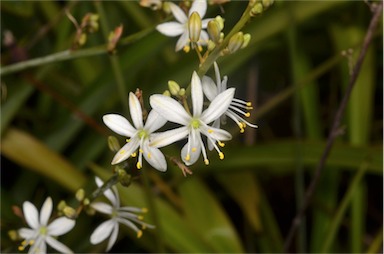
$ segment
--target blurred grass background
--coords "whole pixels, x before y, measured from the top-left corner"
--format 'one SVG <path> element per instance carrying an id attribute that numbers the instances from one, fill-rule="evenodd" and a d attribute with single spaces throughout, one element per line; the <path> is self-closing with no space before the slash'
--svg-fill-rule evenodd
<path id="1" fill-rule="evenodd" d="M 120 188 L 123 205 L 148 206 L 148 195 L 154 205 L 145 219 L 150 222 L 158 221 L 156 230 L 147 230 L 139 240 L 128 230 L 123 230 L 112 252 L 283 252 L 284 239 L 325 146 L 327 136 L 371 17 L 368 5 L 362 1 L 277 1 L 272 7 L 246 25 L 243 31 L 251 34 L 252 38 L 247 48 L 219 59 L 222 75 L 229 75 L 228 85 L 236 88 L 236 96 L 253 102 L 252 120 L 260 126 L 257 130 L 247 128 L 245 134 L 238 134 L 237 126 L 231 126 L 234 139 L 224 147 L 225 161 L 216 160 L 216 153 L 209 154 L 211 161 L 209 167 L 199 163 L 192 166 L 193 174 L 185 179 L 177 167 L 168 162 L 168 171 L 164 174 L 150 168 L 129 172 L 140 175 L 129 188 Z M 1 1 L 1 67 L 3 71 L 11 64 L 62 52 L 71 48 L 76 29 L 65 14 L 66 8 L 78 22 L 89 12 L 100 15 L 100 30 L 88 35 L 86 44 L 65 61 L 54 60 L 36 67 L 1 74 L 1 252 L 16 252 L 18 243 L 10 241 L 7 232 L 25 225 L 12 211 L 12 205 L 21 206 L 23 201 L 29 200 L 40 207 L 46 196 L 52 196 L 56 205 L 62 198 L 74 203 L 73 193 L 79 188 L 93 189 L 93 174 L 106 178 L 112 173 L 110 162 L 113 155 L 107 147 L 107 136 L 113 134 L 102 124 L 101 117 L 107 113 L 119 113 L 128 116 L 128 92 L 141 88 L 147 107 L 149 95 L 167 90 L 167 80 L 174 80 L 186 88 L 193 70 L 198 69 L 198 58 L 192 53 L 174 52 L 176 38 L 167 38 L 154 30 L 154 26 L 165 19 L 162 13 L 143 8 L 135 1 L 72 1 Z M 382 252 L 383 209 L 382 146 L 383 87 L 382 22 L 366 57 L 343 120 L 343 132 L 333 148 L 311 205 L 290 250 L 294 252 Z M 60 238 L 76 252 L 102 252 L 105 245 L 91 246 L 88 238 L 101 219 L 81 215 L 72 233 Z M 206 18 L 222 14 L 225 20 L 225 34 L 238 21 L 248 1 L 232 1 L 221 6 L 209 6 Z M 121 24 L 125 29 L 115 54 L 108 54 L 104 49 L 108 34 Z M 169 155 L 178 155 L 182 144 L 161 149 Z M 13 33 L 14 41 L 6 44 L 6 31 Z M 145 178 L 152 188 L 149 195 L 145 193 Z"/>

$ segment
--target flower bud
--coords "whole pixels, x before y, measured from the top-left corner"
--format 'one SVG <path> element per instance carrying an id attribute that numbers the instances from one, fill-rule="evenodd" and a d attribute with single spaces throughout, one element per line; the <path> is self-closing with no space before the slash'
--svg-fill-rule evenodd
<path id="1" fill-rule="evenodd" d="M 251 16 L 255 16 L 262 13 L 263 11 L 263 5 L 261 3 L 257 3 L 252 7 L 251 12 Z"/>
<path id="2" fill-rule="evenodd" d="M 180 90 L 180 87 L 177 82 L 176 82 L 172 80 L 171 80 L 169 81 L 168 82 L 168 87 L 170 92 L 173 96 L 177 96 Z"/>
<path id="3" fill-rule="evenodd" d="M 163 93 L 163 95 L 170 97 L 171 97 L 171 92 L 170 94 L 169 90 L 165 90 Z"/>
<path id="4" fill-rule="evenodd" d="M 186 94 L 186 90 L 183 88 L 181 88 L 178 95 L 180 96 L 184 96 Z"/>
<path id="5" fill-rule="evenodd" d="M 85 192 L 84 189 L 79 189 L 76 193 L 75 195 L 76 199 L 80 202 L 84 200 L 85 196 Z"/>
<path id="6" fill-rule="evenodd" d="M 245 34 L 243 37 L 244 41 L 241 47 L 242 49 L 248 46 L 249 42 L 250 42 L 251 36 L 249 33 Z"/>
<path id="7" fill-rule="evenodd" d="M 121 147 L 119 143 L 119 142 L 115 136 L 108 136 L 108 143 L 109 149 L 113 152 L 117 152 L 119 151 Z"/>
<path id="8" fill-rule="evenodd" d="M 270 7 L 274 2 L 274 0 L 262 0 L 263 7 L 266 8 Z"/>
<path id="9" fill-rule="evenodd" d="M 195 43 L 199 41 L 202 27 L 202 23 L 200 15 L 196 12 L 193 12 L 190 16 L 188 22 L 189 38 L 192 43 Z"/>
<path id="10" fill-rule="evenodd" d="M 76 215 L 76 210 L 73 208 L 69 206 L 67 206 L 63 209 L 62 213 L 63 212 L 66 217 L 72 219 L 76 218 L 77 214 Z"/>
<path id="11" fill-rule="evenodd" d="M 241 48 L 244 42 L 244 36 L 242 32 L 238 32 L 230 38 L 228 45 L 228 49 L 230 53 L 234 53 L 236 51 Z"/>
<path id="12" fill-rule="evenodd" d="M 125 186 L 123 187 L 127 187 L 131 184 L 132 180 L 132 176 L 130 174 L 126 174 L 128 173 L 123 169 L 118 169 L 118 179 L 121 185 Z"/>
<path id="13" fill-rule="evenodd" d="M 58 203 L 57 208 L 60 212 L 61 211 L 67 206 L 66 202 L 63 200 L 62 200 Z"/>
<path id="14" fill-rule="evenodd" d="M 218 43 L 219 43 L 220 39 L 220 35 L 221 31 L 219 22 L 214 19 L 208 22 L 207 30 L 210 37 L 213 42 Z"/>
<path id="15" fill-rule="evenodd" d="M 219 25 L 220 29 L 220 31 L 222 31 L 224 27 L 224 19 L 219 15 L 215 17 L 215 21 L 217 21 Z"/>
<path id="16" fill-rule="evenodd" d="M 20 237 L 19 236 L 18 231 L 14 230 L 10 230 L 9 232 L 8 230 L 8 234 L 9 238 L 13 241 L 15 241 L 19 240 Z"/>
<path id="17" fill-rule="evenodd" d="M 211 40 L 209 40 L 207 46 L 208 51 L 213 51 L 216 46 L 216 44 Z"/>

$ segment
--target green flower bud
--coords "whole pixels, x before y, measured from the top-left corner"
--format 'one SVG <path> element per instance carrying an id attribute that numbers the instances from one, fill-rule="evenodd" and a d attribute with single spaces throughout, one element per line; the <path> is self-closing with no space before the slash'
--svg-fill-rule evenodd
<path id="1" fill-rule="evenodd" d="M 171 97 L 171 92 L 170 94 L 169 90 L 165 90 L 163 93 L 163 95 L 170 97 Z"/>
<path id="2" fill-rule="evenodd" d="M 77 214 L 75 209 L 69 206 L 66 206 L 62 211 L 66 217 L 72 219 L 76 218 Z"/>
<path id="3" fill-rule="evenodd" d="M 218 43 L 219 43 L 220 39 L 220 37 L 221 31 L 219 22 L 215 19 L 208 22 L 207 30 L 210 37 L 213 42 Z"/>
<path id="4" fill-rule="evenodd" d="M 9 232 L 8 230 L 8 235 L 11 240 L 14 241 L 20 240 L 18 239 L 20 238 L 18 232 L 15 230 L 10 230 Z"/>
<path id="5" fill-rule="evenodd" d="M 188 22 L 188 24 L 189 38 L 192 43 L 195 43 L 199 41 L 202 27 L 202 23 L 200 15 L 196 12 L 193 12 L 190 16 Z"/>
<path id="6" fill-rule="evenodd" d="M 223 30 L 224 26 L 224 19 L 220 16 L 219 15 L 215 17 L 215 21 L 218 22 L 220 30 L 221 31 Z"/>
<path id="7" fill-rule="evenodd" d="M 83 201 L 84 197 L 85 197 L 85 193 L 84 189 L 80 189 L 76 192 L 75 196 L 76 198 L 79 202 Z"/>
<path id="8" fill-rule="evenodd" d="M 115 136 L 108 136 L 108 143 L 109 149 L 113 152 L 117 152 L 119 151 L 121 147 L 119 143 L 119 142 Z"/>
<path id="9" fill-rule="evenodd" d="M 274 2 L 274 0 L 262 0 L 263 7 L 267 8 L 271 6 Z"/>
<path id="10" fill-rule="evenodd" d="M 238 32 L 230 38 L 228 45 L 228 49 L 230 53 L 234 53 L 236 51 L 241 48 L 244 42 L 244 36 L 242 32 Z"/>
<path id="11" fill-rule="evenodd" d="M 186 90 L 183 88 L 181 88 L 179 92 L 179 96 L 184 96 L 186 94 Z"/>
<path id="12" fill-rule="evenodd" d="M 60 211 L 62 211 L 67 205 L 65 201 L 63 200 L 61 200 L 57 206 L 57 209 Z"/>
<path id="13" fill-rule="evenodd" d="M 207 47 L 208 51 L 213 51 L 216 46 L 216 44 L 211 40 L 209 40 L 208 43 Z"/>
<path id="14" fill-rule="evenodd" d="M 252 7 L 251 12 L 251 16 L 255 16 L 262 13 L 263 11 L 263 5 L 261 3 L 257 3 Z"/>
<path id="15" fill-rule="evenodd" d="M 245 34 L 243 37 L 244 41 L 241 47 L 242 49 L 248 46 L 249 42 L 250 42 L 251 36 L 249 33 Z"/>
<path id="16" fill-rule="evenodd" d="M 180 87 L 177 82 L 176 82 L 172 80 L 171 80 L 169 81 L 168 82 L 168 87 L 170 92 L 173 96 L 177 96 L 180 90 Z"/>

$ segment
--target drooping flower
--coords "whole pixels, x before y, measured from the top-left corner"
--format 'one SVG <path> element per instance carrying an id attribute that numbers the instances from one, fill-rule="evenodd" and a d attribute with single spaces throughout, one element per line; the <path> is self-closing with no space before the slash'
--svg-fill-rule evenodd
<path id="1" fill-rule="evenodd" d="M 222 117 L 217 119 L 213 124 L 214 127 L 220 128 L 220 122 L 225 123 L 225 116 L 230 117 L 239 127 L 242 134 L 244 129 L 247 125 L 253 128 L 257 128 L 258 126 L 247 121 L 242 117 L 250 117 L 250 113 L 243 110 L 249 110 L 253 108 L 251 102 L 248 102 L 235 98 L 234 97 L 230 104 L 228 109 Z M 224 76 L 222 81 L 220 76 L 219 67 L 215 61 L 214 66 L 216 79 L 216 83 L 209 77 L 205 75 L 202 79 L 202 84 L 204 93 L 210 101 L 214 100 L 218 95 L 227 89 L 227 80 L 228 80 L 227 76 Z"/>
<path id="2" fill-rule="evenodd" d="M 110 216 L 110 219 L 106 220 L 95 229 L 90 238 L 90 242 L 93 244 L 97 244 L 103 241 L 110 236 L 108 243 L 106 251 L 109 251 L 117 240 L 119 229 L 119 224 L 122 224 L 130 228 L 136 232 L 138 238 L 142 237 L 142 230 L 137 227 L 135 223 L 141 225 L 143 229 L 148 227 L 149 228 L 154 228 L 154 226 L 146 223 L 142 221 L 143 217 L 142 215 L 138 215 L 137 213 L 142 214 L 148 211 L 144 208 L 132 207 L 128 206 L 122 207 L 120 205 L 120 200 L 118 192 L 116 186 L 113 186 L 112 189 L 108 189 L 104 191 L 105 197 L 109 200 L 111 204 L 106 203 L 102 202 L 94 202 L 90 204 L 92 208 L 99 212 Z M 104 184 L 100 178 L 96 177 L 96 183 L 99 188 Z"/>
<path id="3" fill-rule="evenodd" d="M 19 248 L 20 251 L 24 250 L 29 244 L 30 246 L 28 253 L 47 253 L 47 244 L 59 252 L 64 253 L 74 253 L 69 248 L 57 240 L 56 237 L 64 234 L 70 231 L 75 225 L 75 221 L 64 217 L 57 218 L 48 224 L 52 211 L 53 205 L 52 199 L 48 197 L 42 206 L 40 213 L 39 213 L 34 205 L 28 201 L 23 202 L 23 211 L 25 219 L 30 228 L 22 228 L 18 230 L 19 235 L 24 239 Z"/>
<path id="4" fill-rule="evenodd" d="M 168 3 L 171 11 L 173 15 L 177 21 L 166 22 L 158 25 L 156 28 L 159 32 L 167 36 L 174 37 L 181 35 L 177 42 L 175 50 L 178 51 L 184 49 L 187 53 L 189 50 L 189 46 L 190 40 L 188 24 L 189 17 L 195 12 L 200 15 L 201 21 L 201 29 L 205 29 L 207 28 L 208 22 L 212 19 L 203 19 L 207 9 L 207 4 L 206 0 L 194 0 L 189 11 L 188 17 L 180 7 L 175 4 L 171 2 Z M 199 45 L 207 45 L 209 37 L 207 31 L 201 30 L 200 37 L 197 43 Z"/>
<path id="5" fill-rule="evenodd" d="M 224 159 L 224 155 L 220 150 L 216 143 L 223 147 L 222 141 L 226 141 L 232 138 L 231 134 L 224 130 L 210 126 L 208 125 L 221 116 L 228 108 L 233 98 L 235 88 L 228 89 L 218 95 L 210 104 L 208 108 L 203 111 L 203 93 L 200 79 L 195 71 L 192 76 L 191 85 L 191 90 L 192 106 L 193 112 L 191 114 L 174 99 L 163 95 L 152 95 L 150 98 L 150 103 L 153 109 L 166 119 L 171 122 L 177 123 L 184 126 L 161 133 L 155 136 L 150 144 L 155 147 L 167 145 L 183 138 L 188 137 L 188 143 L 182 148 L 181 153 L 182 159 L 186 165 L 190 165 L 196 162 L 202 152 L 205 164 L 209 164 L 207 157 L 205 146 L 202 139 L 201 134 L 205 135 L 209 141 L 213 143 L 215 148 L 219 154 L 220 159 Z"/>
<path id="6" fill-rule="evenodd" d="M 112 165 L 117 164 L 127 159 L 132 155 L 134 156 L 138 148 L 138 161 L 136 166 L 139 170 L 142 166 L 142 156 L 144 156 L 145 160 L 153 167 L 160 171 L 166 171 L 167 167 L 165 158 L 161 151 L 157 148 L 149 146 L 149 141 L 154 131 L 155 131 L 162 127 L 167 121 L 155 111 L 152 110 L 149 114 L 144 126 L 141 106 L 137 97 L 131 92 L 129 95 L 129 102 L 130 112 L 134 127 L 130 124 L 128 120 L 122 116 L 117 114 L 108 114 L 103 116 L 104 123 L 112 130 L 118 134 L 128 137 L 127 143 L 120 149 L 114 157 L 111 163 Z"/>

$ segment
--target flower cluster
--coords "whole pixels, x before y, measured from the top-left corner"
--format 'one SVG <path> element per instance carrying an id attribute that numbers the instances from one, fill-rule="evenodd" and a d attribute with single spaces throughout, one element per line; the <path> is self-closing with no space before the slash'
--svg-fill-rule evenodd
<path id="1" fill-rule="evenodd" d="M 137 165 L 138 170 L 142 167 L 142 156 L 152 166 L 160 171 L 165 171 L 167 167 L 165 157 L 158 148 L 166 146 L 183 139 L 188 140 L 181 150 L 182 161 L 188 166 L 194 164 L 202 154 L 205 165 L 209 164 L 205 142 L 201 136 L 206 136 L 209 150 L 216 150 L 220 159 L 224 159 L 224 155 L 220 148 L 224 146 L 223 141 L 231 140 L 231 134 L 225 130 L 221 129 L 220 121 L 227 116 L 237 123 L 242 133 L 247 125 L 256 128 L 257 126 L 246 121 L 243 117 L 249 117 L 250 113 L 244 110 L 252 109 L 251 103 L 235 98 L 235 88 L 227 88 L 227 77 L 221 80 L 218 64 L 214 63 L 216 83 L 209 77 L 205 76 L 201 79 L 194 71 L 191 80 L 191 93 L 192 111 L 188 106 L 183 95 L 181 101 L 163 94 L 157 94 L 150 96 L 150 104 L 152 108 L 144 125 L 140 103 L 134 94 L 130 92 L 129 99 L 130 112 L 134 127 L 122 116 L 115 114 L 108 114 L 103 117 L 103 121 L 110 129 L 119 134 L 128 137 L 127 142 L 117 153 L 111 163 L 116 164 L 130 157 L 134 157 L 139 153 Z M 158 133 L 153 132 L 164 126 L 167 121 L 181 125 L 177 128 Z M 209 106 L 204 109 L 204 93 L 209 101 Z M 178 86 L 176 82 L 170 82 L 174 91 L 174 85 Z"/>

